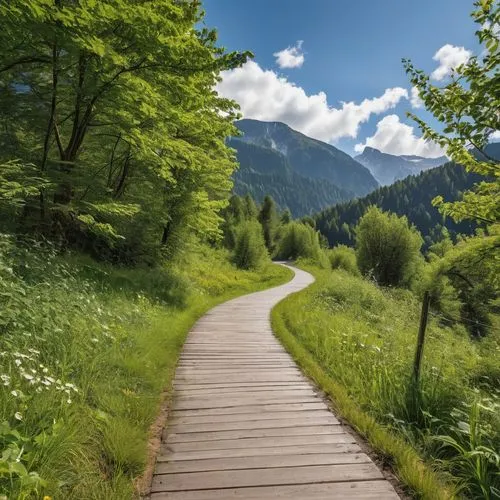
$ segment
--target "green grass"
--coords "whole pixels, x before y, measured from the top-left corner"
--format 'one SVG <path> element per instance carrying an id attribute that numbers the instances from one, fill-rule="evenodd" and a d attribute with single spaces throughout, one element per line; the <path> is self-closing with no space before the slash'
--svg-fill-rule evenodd
<path id="1" fill-rule="evenodd" d="M 272 317 L 274 329 L 284 344 L 304 370 L 330 395 L 336 409 L 371 445 L 392 468 L 410 493 L 417 498 L 452 498 L 463 493 L 467 498 L 495 498 L 498 481 L 498 454 L 500 441 L 498 385 L 485 369 L 498 364 L 499 338 L 493 335 L 483 343 L 472 342 L 463 328 L 447 328 L 432 319 L 428 329 L 423 362 L 421 395 L 416 407 L 413 401 L 410 382 L 418 325 L 420 305 L 411 292 L 399 289 L 383 289 L 370 282 L 341 270 L 327 271 L 305 266 L 318 279 L 311 287 L 287 298 L 274 309 Z"/>
<path id="2" fill-rule="evenodd" d="M 45 250 L 19 250 L 3 238 L 0 248 L 0 304 L 3 312 L 0 324 L 1 383 L 0 388 L 0 449 L 4 450 L 0 463 L 0 498 L 39 498 L 46 495 L 56 499 L 125 499 L 134 497 L 134 480 L 144 472 L 150 427 L 157 417 L 162 403 L 168 396 L 179 353 L 189 328 L 203 313 L 216 304 L 235 296 L 286 282 L 292 277 L 290 270 L 270 264 L 258 272 L 238 270 L 229 263 L 227 253 L 203 249 L 169 269 L 122 269 L 101 265 L 81 256 L 58 257 Z"/>

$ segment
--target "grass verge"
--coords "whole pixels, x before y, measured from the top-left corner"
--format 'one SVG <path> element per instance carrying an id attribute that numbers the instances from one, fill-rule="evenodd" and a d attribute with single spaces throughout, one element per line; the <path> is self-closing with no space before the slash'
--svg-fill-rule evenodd
<path id="1" fill-rule="evenodd" d="M 405 485 L 412 496 L 432 500 L 440 500 L 456 498 L 455 488 L 445 482 L 444 477 L 426 464 L 412 446 L 385 426 L 380 424 L 375 418 L 361 408 L 349 393 L 345 386 L 334 379 L 311 352 L 299 339 L 308 333 L 307 331 L 297 334 L 297 329 L 314 329 L 314 310 L 312 310 L 308 299 L 324 284 L 321 274 L 325 272 L 310 266 L 300 266 L 320 279 L 307 289 L 287 297 L 272 310 L 272 326 L 277 336 L 305 374 L 313 380 L 330 398 L 335 411 L 351 425 L 360 435 L 364 437 L 383 462 L 391 467 L 401 482 Z M 308 319 L 311 323 L 297 322 L 296 311 L 310 311 Z"/>
<path id="2" fill-rule="evenodd" d="M 48 497 L 52 499 L 126 499 L 135 496 L 134 482 L 145 470 L 151 428 L 170 389 L 178 356 L 191 325 L 211 307 L 230 298 L 283 283 L 290 279 L 292 272 L 279 266 L 269 265 L 256 272 L 238 270 L 230 264 L 226 252 L 200 248 L 188 261 L 176 263 L 174 267 L 153 269 L 123 269 L 102 265 L 77 255 L 62 258 L 46 249 L 19 249 L 6 238 L 0 241 L 0 304 L 2 311 L 0 326 L 0 450 L 0 498 L 19 499 Z"/>

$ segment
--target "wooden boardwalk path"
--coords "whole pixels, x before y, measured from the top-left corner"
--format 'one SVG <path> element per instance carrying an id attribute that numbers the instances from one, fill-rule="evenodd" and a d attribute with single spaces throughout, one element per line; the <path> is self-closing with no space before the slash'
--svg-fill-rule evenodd
<path id="1" fill-rule="evenodd" d="M 151 493 L 151 500 L 301 499 L 399 499 L 392 486 L 341 425 L 274 336 L 268 319 L 272 307 L 284 297 L 307 286 L 314 280 L 307 272 L 294 269 L 296 274 L 292 281 L 282 286 L 238 298 L 217 306 L 197 322 L 188 336 L 176 373 L 173 406 L 156 466 Z"/>

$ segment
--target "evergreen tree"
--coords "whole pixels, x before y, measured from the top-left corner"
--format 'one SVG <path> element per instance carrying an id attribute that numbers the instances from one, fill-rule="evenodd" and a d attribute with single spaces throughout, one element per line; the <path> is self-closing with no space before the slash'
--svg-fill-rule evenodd
<path id="1" fill-rule="evenodd" d="M 262 226 L 266 247 L 271 254 L 274 248 L 276 233 L 279 223 L 279 217 L 274 200 L 268 194 L 264 199 L 259 214 L 258 219 Z"/>

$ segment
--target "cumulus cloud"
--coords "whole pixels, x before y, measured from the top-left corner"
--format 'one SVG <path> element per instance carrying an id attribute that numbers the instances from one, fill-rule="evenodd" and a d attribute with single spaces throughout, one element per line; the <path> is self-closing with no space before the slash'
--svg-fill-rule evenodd
<path id="1" fill-rule="evenodd" d="M 280 68 L 299 68 L 303 65 L 305 58 L 302 49 L 303 40 L 299 40 L 295 46 L 290 46 L 284 49 L 273 54 L 276 58 L 276 62 Z"/>
<path id="2" fill-rule="evenodd" d="M 402 123 L 397 115 L 391 114 L 383 118 L 378 122 L 376 130 L 373 136 L 367 138 L 365 142 L 355 145 L 355 151 L 361 153 L 366 146 L 372 147 L 386 153 L 397 155 L 407 155 L 412 154 L 427 157 L 437 157 L 444 154 L 443 149 L 435 143 L 416 136 L 413 127 L 406 124 Z"/>
<path id="3" fill-rule="evenodd" d="M 496 141 L 500 141 L 500 130 L 495 130 L 497 131 L 492 132 L 489 137 L 489 140 Z"/>
<path id="4" fill-rule="evenodd" d="M 419 98 L 419 93 L 418 88 L 414 86 L 411 90 L 410 100 L 411 106 L 415 109 L 422 108 L 424 104 L 424 103 L 420 97 Z"/>
<path id="5" fill-rule="evenodd" d="M 380 114 L 396 106 L 402 98 L 408 98 L 408 90 L 398 87 L 387 89 L 381 96 L 363 100 L 359 103 L 349 102 L 342 102 L 339 107 L 329 106 L 325 92 L 308 95 L 303 89 L 272 71 L 262 69 L 255 61 L 248 61 L 243 67 L 221 73 L 222 80 L 217 87 L 218 92 L 225 97 L 233 99 L 240 104 L 244 117 L 267 121 L 280 121 L 309 136 L 324 141 L 331 142 L 344 137 L 356 138 L 360 125 L 368 120 L 372 114 Z"/>
<path id="6" fill-rule="evenodd" d="M 463 47 L 454 46 L 450 44 L 446 44 L 437 51 L 433 57 L 433 59 L 439 63 L 439 66 L 432 72 L 431 77 L 436 80 L 440 81 L 450 75 L 455 68 L 462 64 L 467 63 L 473 53 Z"/>

